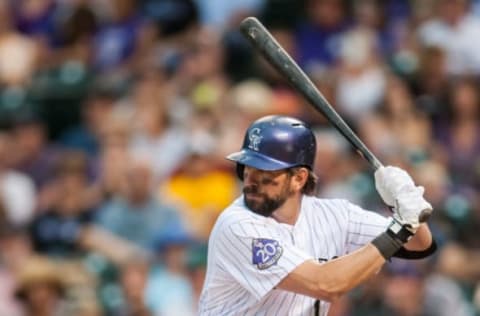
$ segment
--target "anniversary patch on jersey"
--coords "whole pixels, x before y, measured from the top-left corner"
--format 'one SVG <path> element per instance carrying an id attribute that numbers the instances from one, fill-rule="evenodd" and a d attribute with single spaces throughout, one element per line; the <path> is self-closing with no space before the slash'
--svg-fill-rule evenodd
<path id="1" fill-rule="evenodd" d="M 261 238 L 253 239 L 252 246 L 252 258 L 253 264 L 257 265 L 257 268 L 261 270 L 266 269 L 277 263 L 283 252 L 283 248 L 278 241 L 271 239 Z"/>

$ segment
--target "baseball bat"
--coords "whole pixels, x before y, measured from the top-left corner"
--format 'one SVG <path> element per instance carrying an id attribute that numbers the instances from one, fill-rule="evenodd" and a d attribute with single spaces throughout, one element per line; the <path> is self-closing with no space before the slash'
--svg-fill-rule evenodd
<path id="1" fill-rule="evenodd" d="M 291 85 L 305 97 L 313 108 L 323 114 L 327 119 L 351 144 L 362 157 L 376 170 L 383 166 L 377 158 L 358 137 L 334 109 L 309 78 L 296 63 L 280 45 L 270 33 L 256 17 L 249 17 L 240 22 L 240 29 L 242 33 L 251 43 L 254 47 L 262 53 L 263 57 L 283 75 L 287 78 Z M 432 210 L 423 210 L 419 218 L 420 222 L 425 222 L 430 215 Z"/>

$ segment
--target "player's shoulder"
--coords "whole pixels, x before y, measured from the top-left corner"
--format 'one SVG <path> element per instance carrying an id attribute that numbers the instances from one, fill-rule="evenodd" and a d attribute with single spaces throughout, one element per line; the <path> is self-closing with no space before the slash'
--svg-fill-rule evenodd
<path id="1" fill-rule="evenodd" d="M 344 199 L 334 198 L 322 198 L 314 196 L 310 196 L 304 195 L 302 202 L 302 207 L 312 210 L 316 211 L 320 210 L 325 211 L 346 211 L 350 208 L 351 204 L 348 200 Z"/>
<path id="2" fill-rule="evenodd" d="M 340 220 L 347 221 L 350 216 L 352 209 L 352 203 L 345 199 L 331 198 L 322 198 L 311 196 L 304 196 L 302 203 L 302 210 L 306 215 L 306 216 L 314 219 L 315 218 L 322 222 L 327 218 L 335 218 L 336 220 Z"/>

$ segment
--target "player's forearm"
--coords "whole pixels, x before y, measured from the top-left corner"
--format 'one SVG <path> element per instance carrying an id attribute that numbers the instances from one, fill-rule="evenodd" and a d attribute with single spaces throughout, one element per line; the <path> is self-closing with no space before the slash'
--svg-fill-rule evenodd
<path id="1" fill-rule="evenodd" d="M 432 236 L 427 224 L 421 224 L 414 236 L 404 245 L 404 248 L 411 251 L 422 251 L 428 248 L 432 243 Z"/>
<path id="2" fill-rule="evenodd" d="M 320 271 L 317 277 L 318 283 L 324 290 L 335 298 L 339 297 L 357 286 L 378 272 L 385 262 L 385 260 L 376 247 L 371 244 L 367 244 L 353 253 L 346 255 L 323 264 L 319 269 Z"/>
<path id="3" fill-rule="evenodd" d="M 371 243 L 352 253 L 322 264 L 312 260 L 304 262 L 288 275 L 288 277 L 281 281 L 277 288 L 329 301 L 333 301 L 355 287 L 374 274 L 381 268 L 385 261 L 383 257 L 376 248 Z"/>

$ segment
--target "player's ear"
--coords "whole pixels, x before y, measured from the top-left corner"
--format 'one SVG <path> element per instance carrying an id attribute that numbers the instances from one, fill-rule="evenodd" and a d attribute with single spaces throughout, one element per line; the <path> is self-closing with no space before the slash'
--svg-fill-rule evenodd
<path id="1" fill-rule="evenodd" d="M 292 187 L 295 191 L 301 191 L 307 181 L 309 172 L 307 168 L 301 167 L 297 168 L 294 168 L 292 171 L 291 183 Z"/>

